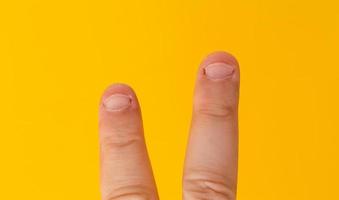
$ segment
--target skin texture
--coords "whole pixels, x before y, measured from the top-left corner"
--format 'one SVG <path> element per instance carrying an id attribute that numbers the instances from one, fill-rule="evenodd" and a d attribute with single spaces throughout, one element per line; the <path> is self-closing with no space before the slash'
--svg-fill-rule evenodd
<path id="1" fill-rule="evenodd" d="M 192 120 L 189 140 L 186 155 L 183 178 L 183 200 L 236 200 L 238 150 L 238 107 L 240 74 L 238 62 L 233 56 L 225 52 L 214 52 L 206 57 L 200 66 L 198 71 L 194 96 Z M 99 122 L 101 173 L 101 188 L 102 200 L 155 200 L 159 199 L 147 152 L 143 134 L 141 112 L 136 95 L 129 86 L 122 84 L 115 84 L 108 87 L 102 97 L 99 112 Z"/>

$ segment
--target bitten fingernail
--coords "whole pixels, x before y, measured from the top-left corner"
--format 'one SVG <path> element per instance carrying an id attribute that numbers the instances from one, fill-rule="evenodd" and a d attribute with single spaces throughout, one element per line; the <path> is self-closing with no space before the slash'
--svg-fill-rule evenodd
<path id="1" fill-rule="evenodd" d="M 131 99 L 129 96 L 122 94 L 112 94 L 112 95 L 106 98 L 103 102 L 105 108 L 109 111 L 118 111 L 123 110 L 127 108 L 131 105 Z"/>
<path id="2" fill-rule="evenodd" d="M 233 75 L 234 71 L 234 67 L 228 64 L 219 62 L 218 63 L 214 63 L 207 65 L 204 69 L 205 75 L 206 75 L 208 79 L 215 80 L 220 80 L 229 78 Z"/>

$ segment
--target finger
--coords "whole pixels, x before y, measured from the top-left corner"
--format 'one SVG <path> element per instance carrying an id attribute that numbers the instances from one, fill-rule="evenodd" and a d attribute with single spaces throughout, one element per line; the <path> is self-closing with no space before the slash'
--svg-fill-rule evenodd
<path id="1" fill-rule="evenodd" d="M 122 200 L 147 199 L 154 200 L 158 199 L 156 188 L 144 140 L 142 122 L 140 109 L 136 96 L 131 88 L 122 84 L 116 84 L 109 87 L 104 93 L 100 104 L 99 115 L 100 149 L 101 171 L 101 191 L 103 200 Z"/>
<path id="2" fill-rule="evenodd" d="M 189 143 L 187 148 L 183 183 L 185 200 L 211 199 L 220 200 L 234 200 L 236 192 L 237 172 L 238 131 L 238 125 L 237 114 L 239 90 L 239 71 L 238 64 L 235 58 L 229 54 L 224 52 L 216 52 L 208 56 L 202 63 L 199 70 L 195 88 L 193 112 Z"/>

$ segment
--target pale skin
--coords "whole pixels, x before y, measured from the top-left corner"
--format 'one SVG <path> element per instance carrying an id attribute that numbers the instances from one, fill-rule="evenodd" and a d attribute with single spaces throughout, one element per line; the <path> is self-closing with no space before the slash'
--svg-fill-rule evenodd
<path id="1" fill-rule="evenodd" d="M 240 74 L 238 62 L 232 55 L 225 52 L 214 52 L 205 58 L 198 69 L 193 102 L 193 111 L 185 162 L 183 173 L 183 200 L 236 200 L 238 157 L 238 107 Z M 124 84 L 113 84 L 106 89 L 102 96 L 99 111 L 99 127 L 101 171 L 101 188 L 102 200 L 155 200 L 159 199 L 144 139 L 141 113 L 137 98 L 131 87 Z"/>

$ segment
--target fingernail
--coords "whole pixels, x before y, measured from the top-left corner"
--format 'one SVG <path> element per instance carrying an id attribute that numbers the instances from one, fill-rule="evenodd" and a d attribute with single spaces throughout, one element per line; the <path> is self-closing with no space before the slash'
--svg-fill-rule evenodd
<path id="1" fill-rule="evenodd" d="M 114 94 L 106 98 L 103 102 L 105 108 L 109 111 L 119 111 L 128 108 L 131 104 L 131 99 L 130 97 L 123 94 Z"/>
<path id="2" fill-rule="evenodd" d="M 212 80 L 220 80 L 228 78 L 232 76 L 234 71 L 234 67 L 228 64 L 219 62 L 217 63 L 213 63 L 206 66 L 204 70 L 206 77 Z"/>

